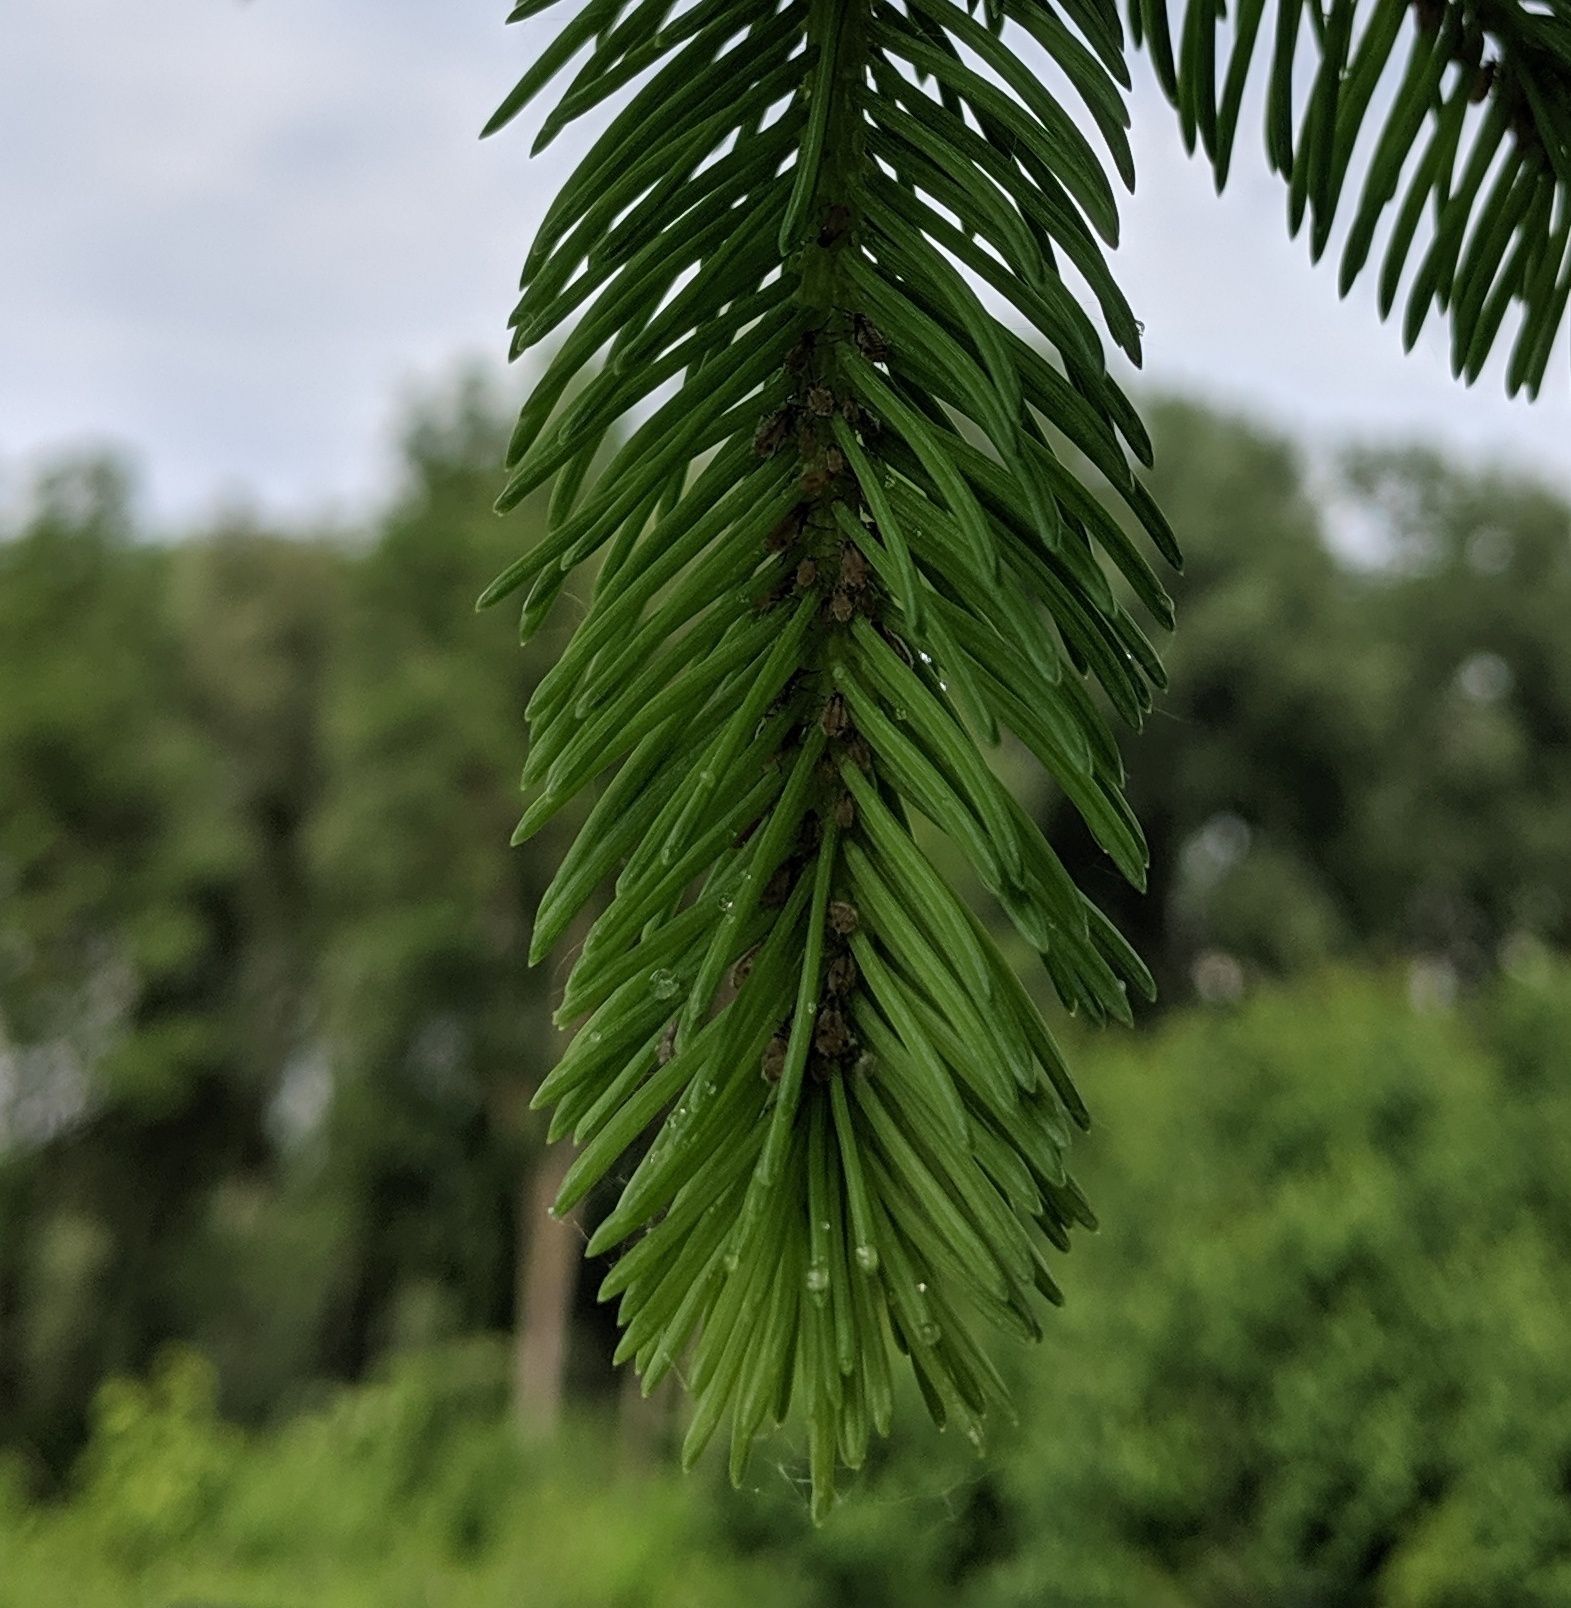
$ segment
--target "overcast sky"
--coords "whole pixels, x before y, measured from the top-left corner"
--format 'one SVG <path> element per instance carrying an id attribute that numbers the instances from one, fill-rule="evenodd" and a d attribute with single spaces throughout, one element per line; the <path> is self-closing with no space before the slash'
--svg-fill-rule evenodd
<path id="1" fill-rule="evenodd" d="M 502 28 L 503 0 L 8 0 L 0 72 L 0 479 L 14 485 L 43 450 L 89 442 L 123 442 L 140 456 L 155 513 L 180 523 L 244 494 L 277 513 L 351 509 L 383 482 L 400 402 L 466 355 L 496 361 L 521 253 L 574 145 L 531 166 L 523 133 L 480 144 L 474 134 L 548 27 Z M 1471 393 L 1451 381 L 1438 337 L 1405 359 L 1395 329 L 1378 325 L 1367 292 L 1338 303 L 1331 268 L 1310 269 L 1304 245 L 1286 239 L 1283 197 L 1246 133 L 1229 196 L 1216 200 L 1205 168 L 1184 158 L 1170 113 L 1143 84 L 1134 103 L 1139 193 L 1125 205 L 1125 242 L 1114 266 L 1145 329 L 1151 380 L 1192 387 L 1322 442 L 1340 435 L 1369 440 L 1426 434 L 1471 459 L 1513 459 L 1571 488 L 1571 367 L 1563 347 L 1538 405 L 1506 402 L 1496 365 Z"/>

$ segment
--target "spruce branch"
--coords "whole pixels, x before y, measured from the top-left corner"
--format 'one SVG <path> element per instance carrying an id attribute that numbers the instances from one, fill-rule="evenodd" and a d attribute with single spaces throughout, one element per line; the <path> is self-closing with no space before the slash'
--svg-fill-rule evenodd
<path id="1" fill-rule="evenodd" d="M 597 908 L 557 1016 L 577 1032 L 536 1098 L 579 1147 L 558 1210 L 618 1173 L 621 1189 L 588 1249 L 621 1252 L 602 1283 L 646 1390 L 679 1364 L 696 1404 L 683 1455 L 690 1462 L 729 1420 L 731 1474 L 740 1480 L 755 1436 L 802 1407 L 817 1515 L 891 1422 L 894 1363 L 904 1357 L 934 1418 L 977 1438 L 1008 1396 L 981 1337 L 990 1328 L 1034 1340 L 1059 1292 L 1049 1257 L 1095 1219 L 1065 1164 L 1071 1131 L 1089 1120 L 1048 1024 L 989 927 L 948 884 L 933 850 L 946 839 L 1042 964 L 1063 1007 L 1128 1021 L 1127 989 L 1152 990 L 1144 965 L 1069 874 L 988 757 L 1009 732 L 1063 792 L 1121 875 L 1143 887 L 1147 855 L 1103 708 L 1138 727 L 1164 674 L 1139 617 L 1169 629 L 1173 606 L 1143 547 L 1176 565 L 1174 536 L 1136 473 L 1151 444 L 1108 366 L 1105 339 L 1139 362 L 1142 334 L 1104 255 L 1118 237 L 1116 187 L 1131 184 L 1124 35 L 1114 0 L 1001 0 L 982 9 L 945 0 L 583 0 L 486 127 L 502 128 L 581 57 L 535 146 L 624 90 L 624 102 L 551 205 L 526 260 L 512 325 L 515 357 L 572 322 L 519 415 L 501 509 L 551 483 L 548 530 L 480 599 L 521 596 L 526 639 L 580 568 L 592 569 L 591 598 L 568 647 L 531 696 L 521 841 L 588 787 L 601 791 L 539 907 L 530 959 L 549 951 L 585 907 Z M 1534 386 L 1565 304 L 1564 106 L 1538 106 L 1567 64 L 1560 0 L 1488 12 L 1418 13 L 1420 70 L 1392 106 L 1360 205 L 1379 214 L 1426 118 L 1434 132 L 1400 214 L 1439 196 L 1439 219 L 1413 293 L 1447 307 L 1470 373 L 1514 300 L 1526 309 L 1511 376 Z M 1323 68 L 1298 124 L 1289 94 L 1301 0 L 1280 0 L 1268 115 L 1273 158 L 1321 243 L 1402 9 L 1377 0 L 1360 35 L 1341 0 L 1308 20 Z M 1225 172 L 1263 0 L 1244 0 L 1227 72 L 1217 70 L 1217 0 L 1190 0 L 1175 54 L 1163 0 L 1136 0 L 1135 21 L 1185 122 Z M 1475 14 L 1501 53 L 1482 116 L 1437 86 L 1432 57 L 1461 48 Z M 1517 164 L 1475 209 L 1489 152 L 1505 149 L 1504 120 Z M 1073 104 L 1038 78 L 1014 47 L 1027 38 L 1056 66 Z M 1005 300 L 1029 338 L 993 316 L 975 284 Z M 1478 130 L 1463 182 L 1453 176 L 1463 126 Z M 639 419 L 596 472 L 609 431 Z"/>
<path id="2" fill-rule="evenodd" d="M 1565 0 L 1275 0 L 1242 0 L 1226 21 L 1219 0 L 1186 0 L 1171 19 L 1168 0 L 1130 0 L 1130 20 L 1179 116 L 1186 146 L 1203 145 L 1221 189 L 1227 181 L 1250 73 L 1258 56 L 1266 62 L 1265 141 L 1268 163 L 1288 185 L 1289 226 L 1296 235 L 1307 223 L 1312 258 L 1325 254 L 1339 215 L 1348 221 L 1338 272 L 1344 296 L 1369 264 L 1380 225 L 1390 219 L 1377 285 L 1380 316 L 1390 316 L 1407 284 L 1401 338 L 1410 350 L 1433 309 L 1449 317 L 1452 371 L 1470 383 L 1479 376 L 1514 306 L 1520 315 L 1505 374 L 1509 393 L 1539 394 L 1571 296 L 1571 5 Z M 1361 149 L 1367 166 L 1361 186 L 1348 183 Z"/>

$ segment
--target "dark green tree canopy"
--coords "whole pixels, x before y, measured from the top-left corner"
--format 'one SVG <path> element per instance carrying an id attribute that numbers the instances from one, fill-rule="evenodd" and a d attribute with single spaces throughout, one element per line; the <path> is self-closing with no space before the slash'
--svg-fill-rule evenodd
<path id="1" fill-rule="evenodd" d="M 1109 368 L 1107 342 L 1138 363 L 1142 329 L 1111 273 L 1119 184 L 1129 185 L 1127 33 L 1112 0 L 899 0 L 584 0 L 487 125 L 499 130 L 575 64 L 534 148 L 616 96 L 623 103 L 551 206 L 525 262 L 512 351 L 525 352 L 572 321 L 517 421 L 503 510 L 551 482 L 550 529 L 482 597 L 521 596 L 528 639 L 576 573 L 589 570 L 587 606 L 568 647 L 531 696 L 523 840 L 604 778 L 588 820 L 539 906 L 535 959 L 593 912 L 558 1018 L 582 1027 L 539 1095 L 581 1147 L 558 1204 L 565 1210 L 620 1167 L 623 1190 L 591 1249 L 632 1242 L 605 1280 L 646 1387 L 682 1362 L 698 1403 L 686 1450 L 695 1457 L 729 1413 L 734 1476 L 763 1422 L 805 1402 L 817 1512 L 891 1415 L 891 1352 L 905 1355 L 934 1417 L 974 1436 L 1006 1392 L 978 1336 L 984 1325 L 1035 1338 L 1058 1291 L 1046 1253 L 1094 1218 L 1065 1166 L 1069 1134 L 1087 1115 L 1035 999 L 947 873 L 964 860 L 1074 1013 L 1123 1019 L 1150 975 L 1002 782 L 987 753 L 1007 731 L 1033 756 L 1125 879 L 1143 885 L 1147 856 L 1107 718 L 1138 727 L 1165 678 L 1146 628 L 1170 628 L 1173 607 L 1147 552 L 1176 565 L 1175 538 L 1135 468 L 1152 457 L 1144 426 Z M 1244 1 L 1230 19 L 1215 0 L 1137 0 L 1128 34 L 1147 47 L 1191 145 L 1200 141 L 1226 179 L 1254 66 L 1265 85 L 1266 151 L 1318 256 L 1344 216 L 1343 286 L 1377 261 L 1383 311 L 1405 292 L 1403 335 L 1411 343 L 1432 310 L 1449 320 L 1456 371 L 1472 378 L 1512 324 L 1507 385 L 1537 391 L 1571 292 L 1571 9 L 1566 4 Z M 1025 339 L 983 304 L 980 283 L 1035 333 Z M 635 409 L 636 423 L 601 464 L 609 431 Z"/>

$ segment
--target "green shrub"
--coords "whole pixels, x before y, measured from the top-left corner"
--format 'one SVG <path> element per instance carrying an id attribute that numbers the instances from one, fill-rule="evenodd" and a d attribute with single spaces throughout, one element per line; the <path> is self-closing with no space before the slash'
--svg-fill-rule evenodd
<path id="1" fill-rule="evenodd" d="M 502 1341 L 484 1338 L 402 1358 L 384 1380 L 338 1393 L 320 1409 L 249 1439 L 218 1419 L 210 1366 L 190 1352 L 171 1353 L 145 1381 L 116 1380 L 101 1393 L 76 1499 L 63 1510 L 0 1508 L 0 1608 L 520 1608 L 725 1608 L 743 1598 L 756 1608 L 806 1608 L 791 1582 L 771 1580 L 764 1564 L 735 1559 L 697 1482 L 616 1474 L 602 1425 L 586 1423 L 551 1447 L 524 1448 L 506 1411 L 507 1351 Z"/>
<path id="2" fill-rule="evenodd" d="M 169 1351 L 146 1382 L 114 1378 L 100 1390 L 93 1410 L 93 1436 L 83 1463 L 82 1508 L 107 1555 L 137 1565 L 192 1542 L 214 1522 L 231 1485 L 242 1448 L 241 1437 L 219 1421 L 216 1410 L 217 1380 L 210 1362 L 192 1351 Z"/>
<path id="3" fill-rule="evenodd" d="M 1018 1534 L 1052 1538 L 981 1575 L 978 1597 L 991 1603 L 1148 1602 L 1154 1573 L 1175 1602 L 1206 1604 L 1550 1605 L 1571 1602 L 1571 1281 L 1563 1231 L 1571 1174 L 1544 1167 L 1571 1130 L 1566 1040 L 1541 1039 L 1535 1074 L 1541 1101 L 1529 1122 L 1517 1105 L 1520 1076 L 1453 1017 L 1412 1009 L 1393 988 L 1338 979 L 1263 998 L 1231 1017 L 1190 1017 L 1146 1044 L 1109 1045 L 1095 1086 L 1112 1134 L 1099 1151 L 1096 1185 L 1109 1222 L 1100 1244 L 1075 1267 L 1062 1332 L 1035 1376 L 1022 1437 L 1003 1460 L 998 1485 Z"/>
<path id="4" fill-rule="evenodd" d="M 752 1608 L 1027 1608 L 1564 1608 L 1571 1587 L 1571 976 L 1540 959 L 1462 1013 L 1417 1007 L 1399 979 L 1326 978 L 1092 1047 L 1082 1057 L 1098 1115 L 1086 1171 L 1107 1221 L 1102 1235 L 1063 1264 L 1069 1305 L 1018 1370 L 1021 1424 L 982 1455 L 914 1428 L 889 1448 L 821 1532 L 806 1521 L 802 1450 L 788 1438 L 755 1458 L 748 1489 L 730 1494 L 717 1467 L 689 1478 L 621 1473 L 611 1424 L 582 1421 L 550 1449 L 519 1443 L 506 1412 L 506 1347 L 482 1340 L 407 1357 L 382 1381 L 347 1392 L 272 1432 L 244 1439 L 217 1420 L 208 1371 L 188 1354 L 103 1394 L 76 1501 L 56 1514 L 0 1504 L 1 1608 L 701 1608 L 744 1601 Z"/>
<path id="5" fill-rule="evenodd" d="M 1106 1220 L 1102 1234 L 1063 1264 L 1068 1305 L 1019 1369 L 1021 1424 L 978 1461 L 967 1448 L 898 1447 L 822 1535 L 803 1539 L 787 1504 L 745 1495 L 737 1512 L 754 1548 L 780 1551 L 815 1581 L 815 1601 L 987 1608 L 1552 1608 L 1571 1601 L 1571 974 L 1541 964 L 1462 1013 L 1416 1006 L 1399 978 L 1330 977 L 1254 998 L 1235 1011 L 1186 1014 L 1146 1038 L 1109 1038 L 1081 1058 L 1098 1123 L 1082 1173 Z"/>

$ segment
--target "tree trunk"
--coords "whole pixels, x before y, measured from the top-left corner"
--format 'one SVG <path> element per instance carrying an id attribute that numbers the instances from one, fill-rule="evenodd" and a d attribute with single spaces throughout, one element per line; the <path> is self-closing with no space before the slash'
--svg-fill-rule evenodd
<path id="1" fill-rule="evenodd" d="M 623 1365 L 618 1417 L 621 1460 L 628 1470 L 643 1470 L 662 1463 L 674 1449 L 674 1436 L 678 1398 L 674 1373 L 668 1374 L 646 1399 L 635 1369 L 630 1361 Z"/>
<path id="2" fill-rule="evenodd" d="M 578 1207 L 560 1222 L 548 1212 L 572 1159 L 571 1146 L 560 1144 L 545 1148 L 519 1193 L 517 1310 L 515 1320 L 515 1411 L 521 1427 L 532 1436 L 552 1434 L 560 1418 L 581 1240 Z"/>

